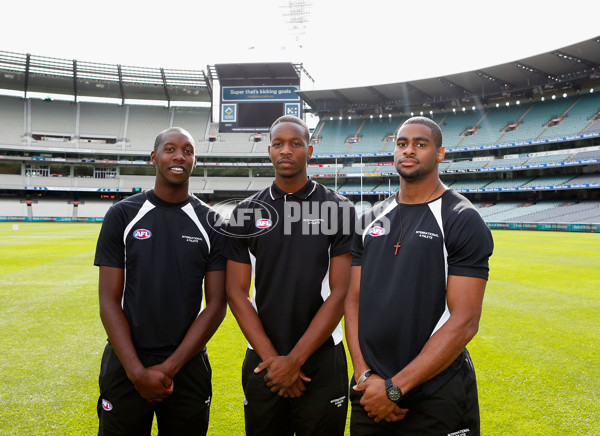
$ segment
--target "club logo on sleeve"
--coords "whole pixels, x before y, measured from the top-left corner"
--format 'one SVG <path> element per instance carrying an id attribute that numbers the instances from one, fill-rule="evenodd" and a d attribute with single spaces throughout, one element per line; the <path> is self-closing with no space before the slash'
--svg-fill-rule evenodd
<path id="1" fill-rule="evenodd" d="M 106 399 L 102 399 L 102 408 L 106 411 L 110 411 L 113 409 L 113 405 L 107 400 Z"/>
<path id="2" fill-rule="evenodd" d="M 374 237 L 378 237 L 384 235 L 386 232 L 385 228 L 378 226 L 374 226 L 369 230 L 368 234 Z"/>
<path id="3" fill-rule="evenodd" d="M 272 220 L 268 219 L 258 219 L 255 224 L 256 228 L 263 229 L 265 229 L 270 227 L 273 225 Z"/>
<path id="4" fill-rule="evenodd" d="M 136 229 L 133 233 L 133 237 L 139 240 L 142 240 L 149 239 L 152 235 L 151 231 L 146 229 Z"/>

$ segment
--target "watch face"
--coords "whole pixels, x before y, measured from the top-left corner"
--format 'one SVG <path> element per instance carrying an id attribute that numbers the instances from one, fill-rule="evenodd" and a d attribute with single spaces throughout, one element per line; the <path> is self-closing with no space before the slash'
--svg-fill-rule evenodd
<path id="1" fill-rule="evenodd" d="M 400 389 L 396 387 L 389 379 L 385 381 L 386 387 L 386 391 L 387 395 L 390 400 L 395 402 L 401 399 L 403 395 Z"/>
<path id="2" fill-rule="evenodd" d="M 388 396 L 393 402 L 398 401 L 401 397 L 401 393 L 399 389 L 396 387 L 394 386 L 387 390 L 388 394 Z"/>

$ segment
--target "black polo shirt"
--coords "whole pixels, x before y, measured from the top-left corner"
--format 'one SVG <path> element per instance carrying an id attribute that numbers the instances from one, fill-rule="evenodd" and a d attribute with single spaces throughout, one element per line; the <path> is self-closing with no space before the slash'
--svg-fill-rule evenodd
<path id="1" fill-rule="evenodd" d="M 330 259 L 350 251 L 355 223 L 355 212 L 352 203 L 344 197 L 310 179 L 303 188 L 294 193 L 284 193 L 274 183 L 268 188 L 248 198 L 236 207 L 230 219 L 228 230 L 233 236 L 229 238 L 224 253 L 231 260 L 252 265 L 254 279 L 251 297 L 266 333 L 280 354 L 288 354 L 304 333 L 317 312 L 329 294 L 329 273 Z M 332 346 L 339 343 L 343 337 L 341 323 L 323 346 Z"/>
<path id="2" fill-rule="evenodd" d="M 401 204 L 395 194 L 363 215 L 362 229 L 355 234 L 352 251 L 354 265 L 361 266 L 358 332 L 361 351 L 366 362 L 376 373 L 386 378 L 395 375 L 418 355 L 431 335 L 445 323 L 449 316 L 446 298 L 447 275 L 488 278 L 488 260 L 493 250 L 493 241 L 490 231 L 477 211 L 466 198 L 452 190 L 447 190 L 442 196 L 431 202 L 419 204 Z M 434 391 L 459 369 L 459 360 L 448 370 L 410 393 L 413 397 L 427 385 Z"/>
<path id="3" fill-rule="evenodd" d="M 125 269 L 125 282 L 122 306 L 130 325 L 134 345 L 139 351 L 160 355 L 169 355 L 178 347 L 189 327 L 201 310 L 203 282 L 206 271 L 225 270 L 225 259 L 221 253 L 224 238 L 213 228 L 219 218 L 218 214 L 192 195 L 182 203 L 167 203 L 159 198 L 150 190 L 125 199 L 112 206 L 105 216 L 98 240 L 94 262 L 95 266 L 107 266 Z"/>

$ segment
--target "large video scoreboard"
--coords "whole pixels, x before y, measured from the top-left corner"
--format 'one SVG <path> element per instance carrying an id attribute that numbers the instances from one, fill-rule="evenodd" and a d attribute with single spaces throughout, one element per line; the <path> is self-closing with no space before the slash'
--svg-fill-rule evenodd
<path id="1" fill-rule="evenodd" d="M 300 79 L 294 69 L 292 64 L 227 64 L 216 66 L 218 72 L 221 89 L 220 96 L 220 117 L 219 132 L 266 132 L 274 121 L 279 117 L 286 114 L 302 117 L 302 106 L 300 97 L 296 93 L 299 89 Z"/>

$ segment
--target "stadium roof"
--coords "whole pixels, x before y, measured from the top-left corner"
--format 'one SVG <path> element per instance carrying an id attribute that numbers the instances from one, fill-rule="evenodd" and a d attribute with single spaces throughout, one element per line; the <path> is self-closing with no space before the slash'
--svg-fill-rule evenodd
<path id="1" fill-rule="evenodd" d="M 600 82 L 600 36 L 592 39 L 546 53 L 507 63 L 473 71 L 413 81 L 353 88 L 297 92 L 315 113 L 358 113 L 391 111 L 409 113 L 410 109 L 421 108 L 443 109 L 450 106 L 483 105 L 495 100 L 515 97 L 527 98 L 562 89 L 583 89 L 588 85 Z M 476 53 L 465 53 L 465 56 L 476 56 Z"/>
<path id="2" fill-rule="evenodd" d="M 203 70 L 178 70 L 172 69 L 136 67 L 61 59 L 0 51 L 0 88 L 25 92 L 37 92 L 73 95 L 74 99 L 81 96 L 127 99 L 208 102 L 212 101 L 212 92 Z"/>
<path id="3" fill-rule="evenodd" d="M 232 63 L 228 64 L 218 64 L 208 67 L 209 75 L 209 81 L 218 80 L 229 85 L 234 85 L 238 83 L 241 85 L 251 85 L 258 86 L 266 84 L 279 84 L 283 85 L 299 83 L 303 73 L 312 80 L 312 78 L 304 68 L 302 64 L 286 63 Z"/>

